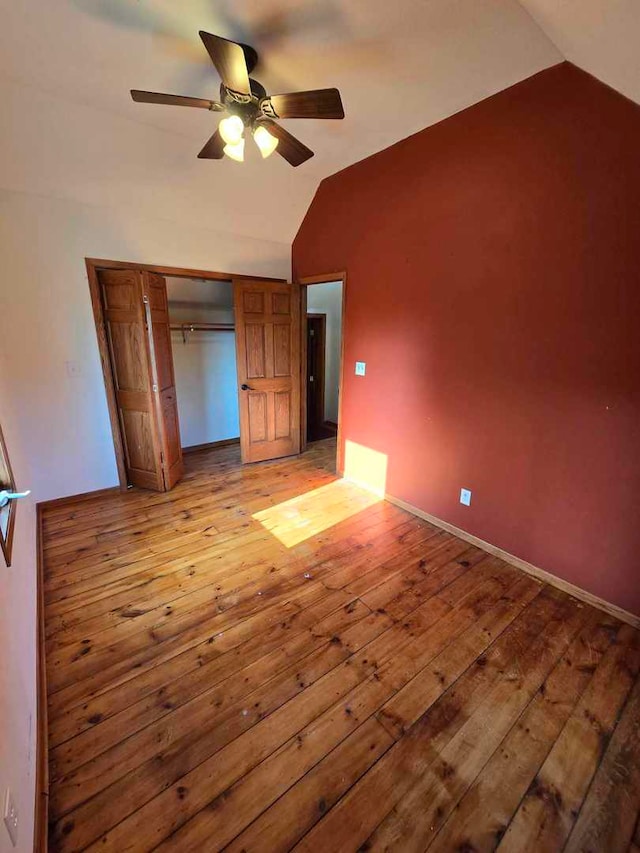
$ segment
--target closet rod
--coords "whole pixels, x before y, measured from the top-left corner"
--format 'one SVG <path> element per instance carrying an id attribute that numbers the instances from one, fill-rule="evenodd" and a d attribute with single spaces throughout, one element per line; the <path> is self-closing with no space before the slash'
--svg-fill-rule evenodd
<path id="1" fill-rule="evenodd" d="M 182 334 L 184 344 L 187 342 L 187 334 L 198 331 L 235 331 L 235 325 L 231 323 L 216 323 L 194 322 L 192 323 L 183 323 L 179 325 L 171 324 L 169 328 L 173 331 L 180 331 Z"/>

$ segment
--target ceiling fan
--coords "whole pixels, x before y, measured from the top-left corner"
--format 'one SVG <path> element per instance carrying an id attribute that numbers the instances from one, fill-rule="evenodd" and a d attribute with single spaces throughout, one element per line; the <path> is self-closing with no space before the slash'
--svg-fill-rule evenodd
<path id="1" fill-rule="evenodd" d="M 221 79 L 220 101 L 135 90 L 131 90 L 132 99 L 137 102 L 197 107 L 228 114 L 197 156 L 204 159 L 222 159 L 225 154 L 240 163 L 244 160 L 245 131 L 251 133 L 263 157 L 268 157 L 275 150 L 295 168 L 313 156 L 313 151 L 273 120 L 279 118 L 344 119 L 344 110 L 338 89 L 332 88 L 268 96 L 263 86 L 248 76 L 257 65 L 258 55 L 254 48 L 200 30 L 200 36 Z"/>

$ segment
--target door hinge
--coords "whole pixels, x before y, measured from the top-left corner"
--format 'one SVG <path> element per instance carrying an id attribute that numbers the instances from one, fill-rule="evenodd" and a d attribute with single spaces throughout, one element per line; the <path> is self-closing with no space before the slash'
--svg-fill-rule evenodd
<path id="1" fill-rule="evenodd" d="M 153 384 L 152 387 L 153 392 L 157 392 L 158 390 L 158 386 L 157 384 Z"/>
<path id="2" fill-rule="evenodd" d="M 309 334 L 310 336 L 314 336 L 314 331 L 313 329 L 309 329 Z"/>
<path id="3" fill-rule="evenodd" d="M 314 381 L 314 377 L 312 376 L 310 376 L 309 379 L 310 382 L 313 382 Z"/>
<path id="4" fill-rule="evenodd" d="M 144 304 L 148 304 L 149 302 L 149 298 L 147 294 L 144 294 L 143 297 L 143 302 Z"/>

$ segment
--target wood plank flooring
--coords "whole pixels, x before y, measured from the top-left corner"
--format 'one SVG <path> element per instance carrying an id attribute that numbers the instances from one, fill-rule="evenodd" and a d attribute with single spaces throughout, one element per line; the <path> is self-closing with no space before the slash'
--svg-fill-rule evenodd
<path id="1" fill-rule="evenodd" d="M 137 490 L 45 510 L 44 537 L 50 767 L 50 849 L 56 851 L 255 851 L 502 850 L 638 851 L 640 844 L 640 632 L 545 585 L 476 548 L 334 477 L 335 440 L 319 442 L 301 457 L 241 468 L 236 446 L 189 454 L 185 479 L 168 495 Z"/>

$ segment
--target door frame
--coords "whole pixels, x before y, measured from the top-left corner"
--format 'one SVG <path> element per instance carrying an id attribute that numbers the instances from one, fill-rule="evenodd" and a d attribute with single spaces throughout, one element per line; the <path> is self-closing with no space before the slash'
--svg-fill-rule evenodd
<path id="1" fill-rule="evenodd" d="M 130 262 L 91 258 L 86 257 L 85 262 L 102 371 L 105 389 L 120 488 L 123 493 L 128 490 L 123 442 L 120 427 L 110 354 L 107 341 L 100 287 L 97 274 L 99 270 L 127 269 L 152 272 L 165 276 L 210 280 L 214 281 L 251 280 L 282 282 L 287 279 L 222 272 L 209 271 L 179 267 L 163 266 Z"/>
<path id="2" fill-rule="evenodd" d="M 301 365 L 305 367 L 301 372 L 301 391 L 300 395 L 301 405 L 300 427 L 301 431 L 301 452 L 307 448 L 307 409 L 306 386 L 307 341 L 307 288 L 312 285 L 342 281 L 342 311 L 339 380 L 339 394 L 337 438 L 336 470 L 339 475 L 344 475 L 343 413 L 343 397 L 345 360 L 344 356 L 347 283 L 347 272 L 343 271 L 298 277 L 301 293 Z"/>

